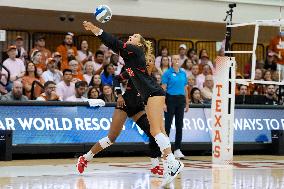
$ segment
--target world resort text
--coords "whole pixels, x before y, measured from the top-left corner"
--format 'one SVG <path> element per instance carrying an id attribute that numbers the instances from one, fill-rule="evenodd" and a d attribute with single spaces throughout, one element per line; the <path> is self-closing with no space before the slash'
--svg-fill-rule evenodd
<path id="1" fill-rule="evenodd" d="M 94 130 L 109 130 L 111 124 L 112 118 L 57 118 L 5 118 L 0 120 L 0 130 L 48 130 L 64 131 L 65 130 L 87 130 L 85 131 Z M 237 130 L 284 130 L 284 119 L 249 119 L 243 118 L 241 119 L 235 119 L 234 129 Z M 201 118 L 184 118 L 184 130 L 198 130 L 207 132 L 211 131 L 211 118 L 205 120 Z M 175 129 L 175 120 L 173 120 L 172 129 Z M 136 126 L 137 125 L 133 122 L 130 127 Z M 125 130 L 125 124 L 123 128 Z"/>

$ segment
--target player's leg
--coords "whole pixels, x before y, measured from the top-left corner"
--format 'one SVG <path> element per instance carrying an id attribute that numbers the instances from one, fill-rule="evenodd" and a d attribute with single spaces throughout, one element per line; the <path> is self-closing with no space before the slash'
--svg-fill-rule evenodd
<path id="1" fill-rule="evenodd" d="M 144 105 L 143 108 L 140 108 L 141 111 L 140 111 L 131 117 L 136 123 L 144 132 L 149 138 L 149 146 L 150 152 L 149 156 L 151 160 L 151 170 L 150 168 L 151 173 L 153 176 L 162 177 L 163 175 L 163 170 L 160 166 L 159 158 L 161 157 L 161 153 L 159 147 L 156 142 L 154 138 L 151 134 L 150 131 L 150 125 L 146 114 L 144 110 Z M 139 108 L 136 108 L 136 110 L 138 109 L 139 111 Z"/>
<path id="2" fill-rule="evenodd" d="M 87 166 L 87 162 L 91 161 L 95 155 L 104 149 L 108 147 L 114 143 L 116 139 L 119 135 L 123 127 L 123 125 L 127 117 L 127 115 L 124 110 L 119 109 L 115 109 L 113 114 L 112 121 L 109 132 L 107 136 L 99 140 L 90 150 L 90 151 L 82 156 L 79 157 L 77 165 L 77 168 L 80 173 L 82 173 L 84 172 L 84 168 Z"/>
<path id="3" fill-rule="evenodd" d="M 92 150 L 90 150 L 94 155 L 113 144 L 118 136 L 119 136 L 121 131 L 123 127 L 124 122 L 126 121 L 127 115 L 124 111 L 119 109 L 115 109 L 113 114 L 111 126 L 107 137 L 103 138 L 90 149 Z"/>
<path id="4" fill-rule="evenodd" d="M 150 125 L 150 130 L 152 135 L 155 139 L 163 155 L 164 161 L 163 160 L 164 170 L 164 176 L 163 185 L 165 185 L 171 182 L 178 174 L 182 169 L 184 166 L 182 162 L 176 160 L 171 150 L 171 146 L 169 138 L 163 132 L 162 134 L 163 120 L 163 113 L 164 113 L 163 109 L 165 101 L 165 97 L 163 96 L 154 96 L 148 98 L 146 110 Z"/>
<path id="5" fill-rule="evenodd" d="M 163 118 L 163 109 L 165 101 L 165 97 L 163 96 L 153 96 L 155 97 L 150 97 L 147 102 L 146 111 L 147 115 L 150 125 L 150 131 L 152 136 L 154 137 L 160 148 L 160 149 L 164 156 L 164 160 L 165 159 L 167 158 L 165 157 L 171 154 L 171 147 L 170 142 L 167 136 L 162 131 L 164 123 Z"/>

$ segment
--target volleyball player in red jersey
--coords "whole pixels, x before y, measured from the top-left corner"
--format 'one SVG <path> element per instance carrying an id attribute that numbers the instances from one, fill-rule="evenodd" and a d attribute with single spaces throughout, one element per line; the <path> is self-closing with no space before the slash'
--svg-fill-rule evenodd
<path id="1" fill-rule="evenodd" d="M 92 147 L 88 153 L 83 155 L 78 158 L 77 169 L 79 173 L 83 173 L 88 164 L 93 158 L 96 154 L 108 147 L 114 144 L 116 139 L 120 134 L 121 130 L 123 129 L 123 125 L 127 118 L 128 117 L 135 121 L 138 126 L 142 129 L 149 138 L 149 143 L 151 163 L 151 167 L 150 171 L 152 176 L 163 177 L 163 169 L 159 165 L 159 157 L 161 157 L 161 153 L 158 146 L 155 141 L 150 132 L 150 126 L 149 122 L 145 113 L 145 107 L 141 97 L 130 79 L 128 74 L 123 67 L 121 73 L 117 76 L 115 76 L 113 82 L 116 93 L 118 96 L 117 104 L 112 117 L 112 122 L 107 136 L 101 139 Z M 147 70 L 150 75 L 155 67 L 154 63 L 155 59 L 151 58 L 147 62 Z M 124 80 L 128 80 L 126 88 L 123 94 L 120 85 Z"/>
<path id="2" fill-rule="evenodd" d="M 168 136 L 164 133 L 163 119 L 165 99 L 165 92 L 157 82 L 147 73 L 146 68 L 146 58 L 151 54 L 152 50 L 151 42 L 146 40 L 139 34 L 135 34 L 129 37 L 128 41 L 124 43 L 111 35 L 105 32 L 90 22 L 86 22 L 82 23 L 86 30 L 90 31 L 94 34 L 108 47 L 118 54 L 123 58 L 125 62 L 126 70 L 129 74 L 130 78 L 137 90 L 140 94 L 146 106 L 145 108 L 146 112 L 150 125 L 150 130 L 151 134 L 155 139 L 163 155 L 164 178 L 162 185 L 169 184 L 180 172 L 184 166 L 181 161 L 176 160 L 171 150 L 171 145 Z M 111 141 L 106 141 L 104 142 L 108 143 Z"/>

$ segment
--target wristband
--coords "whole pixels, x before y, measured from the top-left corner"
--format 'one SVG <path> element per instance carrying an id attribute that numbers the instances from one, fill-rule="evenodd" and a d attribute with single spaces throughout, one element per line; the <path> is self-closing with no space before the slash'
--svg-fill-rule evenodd
<path id="1" fill-rule="evenodd" d="M 102 35 L 103 31 L 101 28 L 100 31 L 97 33 L 94 34 L 97 36 L 98 36 Z"/>

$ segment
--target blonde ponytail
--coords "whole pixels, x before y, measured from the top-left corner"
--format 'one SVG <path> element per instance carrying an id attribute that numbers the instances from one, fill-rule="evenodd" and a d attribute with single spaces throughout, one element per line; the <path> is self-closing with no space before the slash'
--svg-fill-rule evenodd
<path id="1" fill-rule="evenodd" d="M 153 50 L 152 43 L 151 41 L 147 40 L 145 40 L 145 55 L 146 57 L 152 55 Z"/>
<path id="2" fill-rule="evenodd" d="M 140 37 L 140 43 L 142 44 L 145 55 L 145 57 L 146 57 L 150 56 L 153 52 L 152 42 L 148 40 L 145 40 L 139 33 Z"/>

